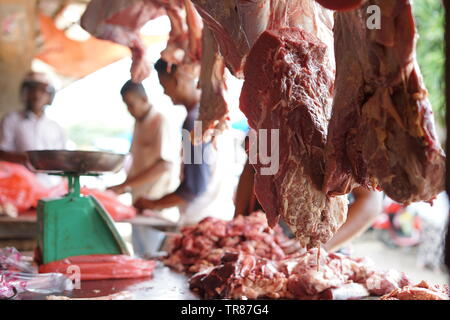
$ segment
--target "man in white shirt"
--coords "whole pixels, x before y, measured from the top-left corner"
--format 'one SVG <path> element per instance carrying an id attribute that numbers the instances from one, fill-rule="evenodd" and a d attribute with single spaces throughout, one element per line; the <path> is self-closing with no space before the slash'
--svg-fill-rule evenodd
<path id="1" fill-rule="evenodd" d="M 172 65 L 169 72 L 168 63 L 161 59 L 154 65 L 165 92 L 172 100 L 174 104 L 182 105 L 186 108 L 187 116 L 183 126 L 184 152 L 189 151 L 183 155 L 183 166 L 181 183 L 175 191 L 158 199 L 140 198 L 135 202 L 135 206 L 140 209 L 160 210 L 175 207 L 180 208 L 181 218 L 179 223 L 180 227 L 197 223 L 205 217 L 214 217 L 229 220 L 233 217 L 234 212 L 233 195 L 234 188 L 228 166 L 233 161 L 232 148 L 226 146 L 232 146 L 232 142 L 224 135 L 218 136 L 214 144 L 210 142 L 197 145 L 193 145 L 189 139 L 189 132 L 194 129 L 194 123 L 197 118 L 200 99 L 200 91 L 197 87 L 197 79 L 191 75 L 181 72 L 177 73 L 177 66 Z M 202 154 L 202 161 L 196 163 L 195 154 Z"/>
<path id="2" fill-rule="evenodd" d="M 24 110 L 10 112 L 0 121 L 0 161 L 6 161 L 24 164 L 27 162 L 27 158 L 26 151 L 30 150 L 61 149 L 66 149 L 66 136 L 63 129 L 54 121 L 45 116 L 45 108 L 52 103 L 55 92 L 55 90 L 48 79 L 44 74 L 35 72 L 30 72 L 23 81 L 20 94 L 24 106 Z M 54 184 L 55 180 L 45 178 L 43 175 L 39 177 L 42 182 L 49 185 Z"/>
<path id="3" fill-rule="evenodd" d="M 178 176 L 177 167 L 174 163 L 176 158 L 179 157 L 179 152 L 171 140 L 172 136 L 169 124 L 166 118 L 154 106 L 150 104 L 144 88 L 141 83 L 135 83 L 130 80 L 125 83 L 121 90 L 121 94 L 130 114 L 136 119 L 135 124 L 131 149 L 132 163 L 125 182 L 109 188 L 119 194 L 129 190 L 133 197 L 133 201 L 141 197 L 147 197 L 151 199 L 157 199 L 174 190 L 178 184 Z"/>
<path id="4" fill-rule="evenodd" d="M 143 85 L 128 80 L 121 89 L 121 94 L 130 114 L 135 118 L 135 123 L 131 149 L 132 162 L 125 181 L 118 185 L 108 188 L 119 194 L 130 191 L 132 195 L 133 202 L 142 197 L 153 199 L 158 199 L 174 191 L 179 182 L 179 149 L 172 139 L 173 135 L 170 131 L 170 126 L 167 119 L 149 101 Z M 132 241 L 135 254 L 141 255 L 152 254 L 154 244 L 158 241 L 152 229 L 144 225 L 132 225 Z M 179 216 L 178 210 L 174 209 L 159 210 L 159 215 L 170 220 L 176 220 Z M 176 163 L 178 158 L 178 166 Z"/>

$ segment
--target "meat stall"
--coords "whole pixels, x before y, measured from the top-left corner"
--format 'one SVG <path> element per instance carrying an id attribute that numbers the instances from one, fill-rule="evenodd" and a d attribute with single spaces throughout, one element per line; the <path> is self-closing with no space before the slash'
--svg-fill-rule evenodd
<path id="1" fill-rule="evenodd" d="M 208 217 L 196 225 L 183 228 L 169 240 L 164 258 L 140 259 L 132 263 L 142 263 L 148 272 L 131 280 L 124 276 L 82 279 L 82 290 L 74 288 L 52 295 L 24 290 L 14 297 L 22 299 L 78 299 L 99 297 L 103 299 L 295 299 L 303 300 L 379 298 L 383 300 L 409 299 L 449 300 L 448 286 L 412 282 L 405 273 L 395 270 L 381 270 L 367 257 L 353 257 L 326 251 L 323 247 L 346 221 L 348 204 L 347 195 L 356 187 L 382 191 L 393 200 L 404 205 L 420 201 L 430 202 L 445 189 L 445 154 L 437 136 L 432 109 L 416 56 L 417 30 L 410 0 L 373 0 L 343 1 L 338 7 L 334 1 L 301 0 L 216 1 L 212 0 L 91 0 L 81 20 L 81 26 L 97 38 L 109 40 L 129 47 L 132 54 L 131 78 L 136 82 L 143 81 L 151 72 L 138 31 L 146 22 L 162 15 L 168 15 L 172 28 L 166 48 L 160 56 L 183 72 L 197 74 L 202 91 L 199 119 L 204 122 L 201 141 L 211 139 L 208 130 L 226 131 L 228 112 L 226 98 L 226 70 L 244 81 L 239 103 L 252 131 L 277 131 L 279 140 L 267 147 L 266 153 L 279 152 L 278 171 L 268 174 L 264 162 L 252 162 L 255 172 L 255 193 L 264 211 L 246 216 L 238 216 L 229 222 Z M 92 263 L 68 255 L 56 269 L 39 269 L 41 273 L 57 272 L 73 278 L 65 267 L 85 263 L 87 271 Z M 277 224 L 283 220 L 296 237 L 290 240 Z M 104 257 L 98 263 L 118 263 L 114 258 Z M 0 260 L 0 266 L 8 270 L 8 260 Z M 18 254 L 16 264 L 26 258 Z"/>

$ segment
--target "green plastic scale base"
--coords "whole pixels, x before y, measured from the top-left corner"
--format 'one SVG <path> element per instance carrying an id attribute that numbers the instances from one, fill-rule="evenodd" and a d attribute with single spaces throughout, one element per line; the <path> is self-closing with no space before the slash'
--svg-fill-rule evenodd
<path id="1" fill-rule="evenodd" d="M 61 175 L 68 177 L 69 183 L 69 192 L 66 196 L 56 199 L 43 199 L 39 200 L 37 209 L 38 227 L 38 250 L 40 251 L 41 259 L 44 264 L 73 256 L 97 254 L 130 254 L 125 243 L 119 234 L 110 215 L 106 211 L 102 205 L 92 196 L 80 196 L 80 188 L 79 175 L 75 174 L 66 173 Z"/>

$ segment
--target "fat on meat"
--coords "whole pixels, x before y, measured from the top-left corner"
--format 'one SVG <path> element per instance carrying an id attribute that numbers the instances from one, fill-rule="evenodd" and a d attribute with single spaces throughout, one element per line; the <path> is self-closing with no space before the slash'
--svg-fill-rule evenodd
<path id="1" fill-rule="evenodd" d="M 444 187 L 445 165 L 445 157 L 436 135 L 431 107 L 415 55 L 417 36 L 411 1 L 405 0 L 392 0 L 388 1 L 368 0 L 360 9 L 336 13 L 334 32 L 335 39 L 336 71 L 335 91 L 333 103 L 332 116 L 328 129 L 328 138 L 326 150 L 326 169 L 324 191 L 331 196 L 345 194 L 358 185 L 384 190 L 387 195 L 398 202 L 407 204 L 411 202 L 432 200 Z M 380 29 L 367 28 L 368 8 L 372 4 L 381 9 L 381 18 Z"/>

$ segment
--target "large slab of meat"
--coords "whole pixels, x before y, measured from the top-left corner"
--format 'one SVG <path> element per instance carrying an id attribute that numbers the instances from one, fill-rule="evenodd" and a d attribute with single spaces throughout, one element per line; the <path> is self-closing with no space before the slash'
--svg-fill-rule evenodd
<path id="1" fill-rule="evenodd" d="M 255 192 L 268 217 L 269 225 L 274 226 L 281 215 L 304 247 L 312 248 L 328 241 L 346 219 L 347 201 L 343 197 L 330 198 L 322 191 L 325 163 L 324 153 L 327 135 L 328 118 L 330 111 L 330 98 L 333 92 L 333 75 L 328 66 L 327 46 L 312 34 L 298 28 L 284 28 L 276 30 L 265 31 L 256 42 L 248 56 L 244 71 L 245 79 L 240 99 L 240 107 L 248 118 L 250 126 L 258 132 L 262 129 L 267 129 L 269 138 L 271 130 L 277 130 L 279 140 L 274 145 L 279 151 L 279 170 L 274 174 L 262 175 L 261 170 L 263 166 L 259 163 L 254 165 L 256 170 L 255 181 Z M 267 153 L 272 154 L 269 140 Z"/>
<path id="2" fill-rule="evenodd" d="M 250 126 L 256 130 L 269 129 L 279 130 L 280 141 L 274 141 L 274 147 L 279 149 L 279 171 L 266 175 L 260 174 L 258 164 L 255 182 L 257 196 L 267 214 L 270 226 L 274 226 L 281 215 L 295 233 L 303 246 L 313 247 L 326 242 L 345 220 L 346 212 L 346 200 L 342 198 L 329 199 L 322 191 L 325 164 L 324 157 L 328 120 L 331 110 L 331 100 L 333 92 L 334 68 L 331 13 L 311 0 L 294 2 L 283 0 L 264 0 L 258 1 L 236 0 L 219 1 L 207 0 L 193 0 L 206 25 L 213 33 L 226 64 L 237 77 L 244 75 L 245 81 L 241 96 L 241 108 L 249 120 Z M 221 116 L 222 104 L 210 104 L 208 111 L 218 121 Z M 273 151 L 268 147 L 268 155 Z"/>
<path id="3" fill-rule="evenodd" d="M 377 271 L 368 260 L 348 257 L 337 254 L 328 254 L 322 250 L 318 258 L 318 249 L 312 249 L 293 258 L 275 261 L 244 253 L 228 253 L 223 256 L 221 264 L 198 273 L 190 279 L 190 287 L 204 297 L 208 299 L 224 298 L 229 299 L 259 299 L 263 298 L 284 299 L 307 299 L 311 300 L 326 299 L 342 300 L 360 298 L 372 295 L 382 295 L 403 287 L 410 283 L 405 274 L 392 270 L 384 272 Z"/>
<path id="4" fill-rule="evenodd" d="M 324 190 L 330 195 L 338 195 L 348 193 L 357 185 L 382 189 L 390 198 L 403 203 L 432 200 L 444 187 L 445 158 L 436 136 L 431 107 L 415 56 L 415 48 L 417 37 L 411 4 L 409 0 L 369 0 L 360 8 L 352 11 L 336 13 L 334 32 L 336 63 L 336 76 L 332 118 L 328 130 L 328 141 L 326 151 L 326 172 Z M 369 5 L 377 5 L 381 10 L 381 20 L 380 29 L 368 29 L 367 22 L 369 17 L 366 13 Z"/>
<path id="5" fill-rule="evenodd" d="M 223 255 L 227 252 L 242 252 L 251 254 L 273 260 L 280 260 L 301 249 L 292 241 L 291 241 L 284 235 L 279 227 L 272 229 L 268 227 L 265 215 L 261 212 L 257 212 L 248 217 L 240 216 L 231 221 L 226 221 L 213 218 L 208 218 L 204 219 L 196 225 L 183 228 L 180 235 L 172 240 L 171 248 L 168 257 L 164 259 L 164 263 L 178 271 L 191 273 L 195 273 L 210 267 L 220 264 Z"/>

